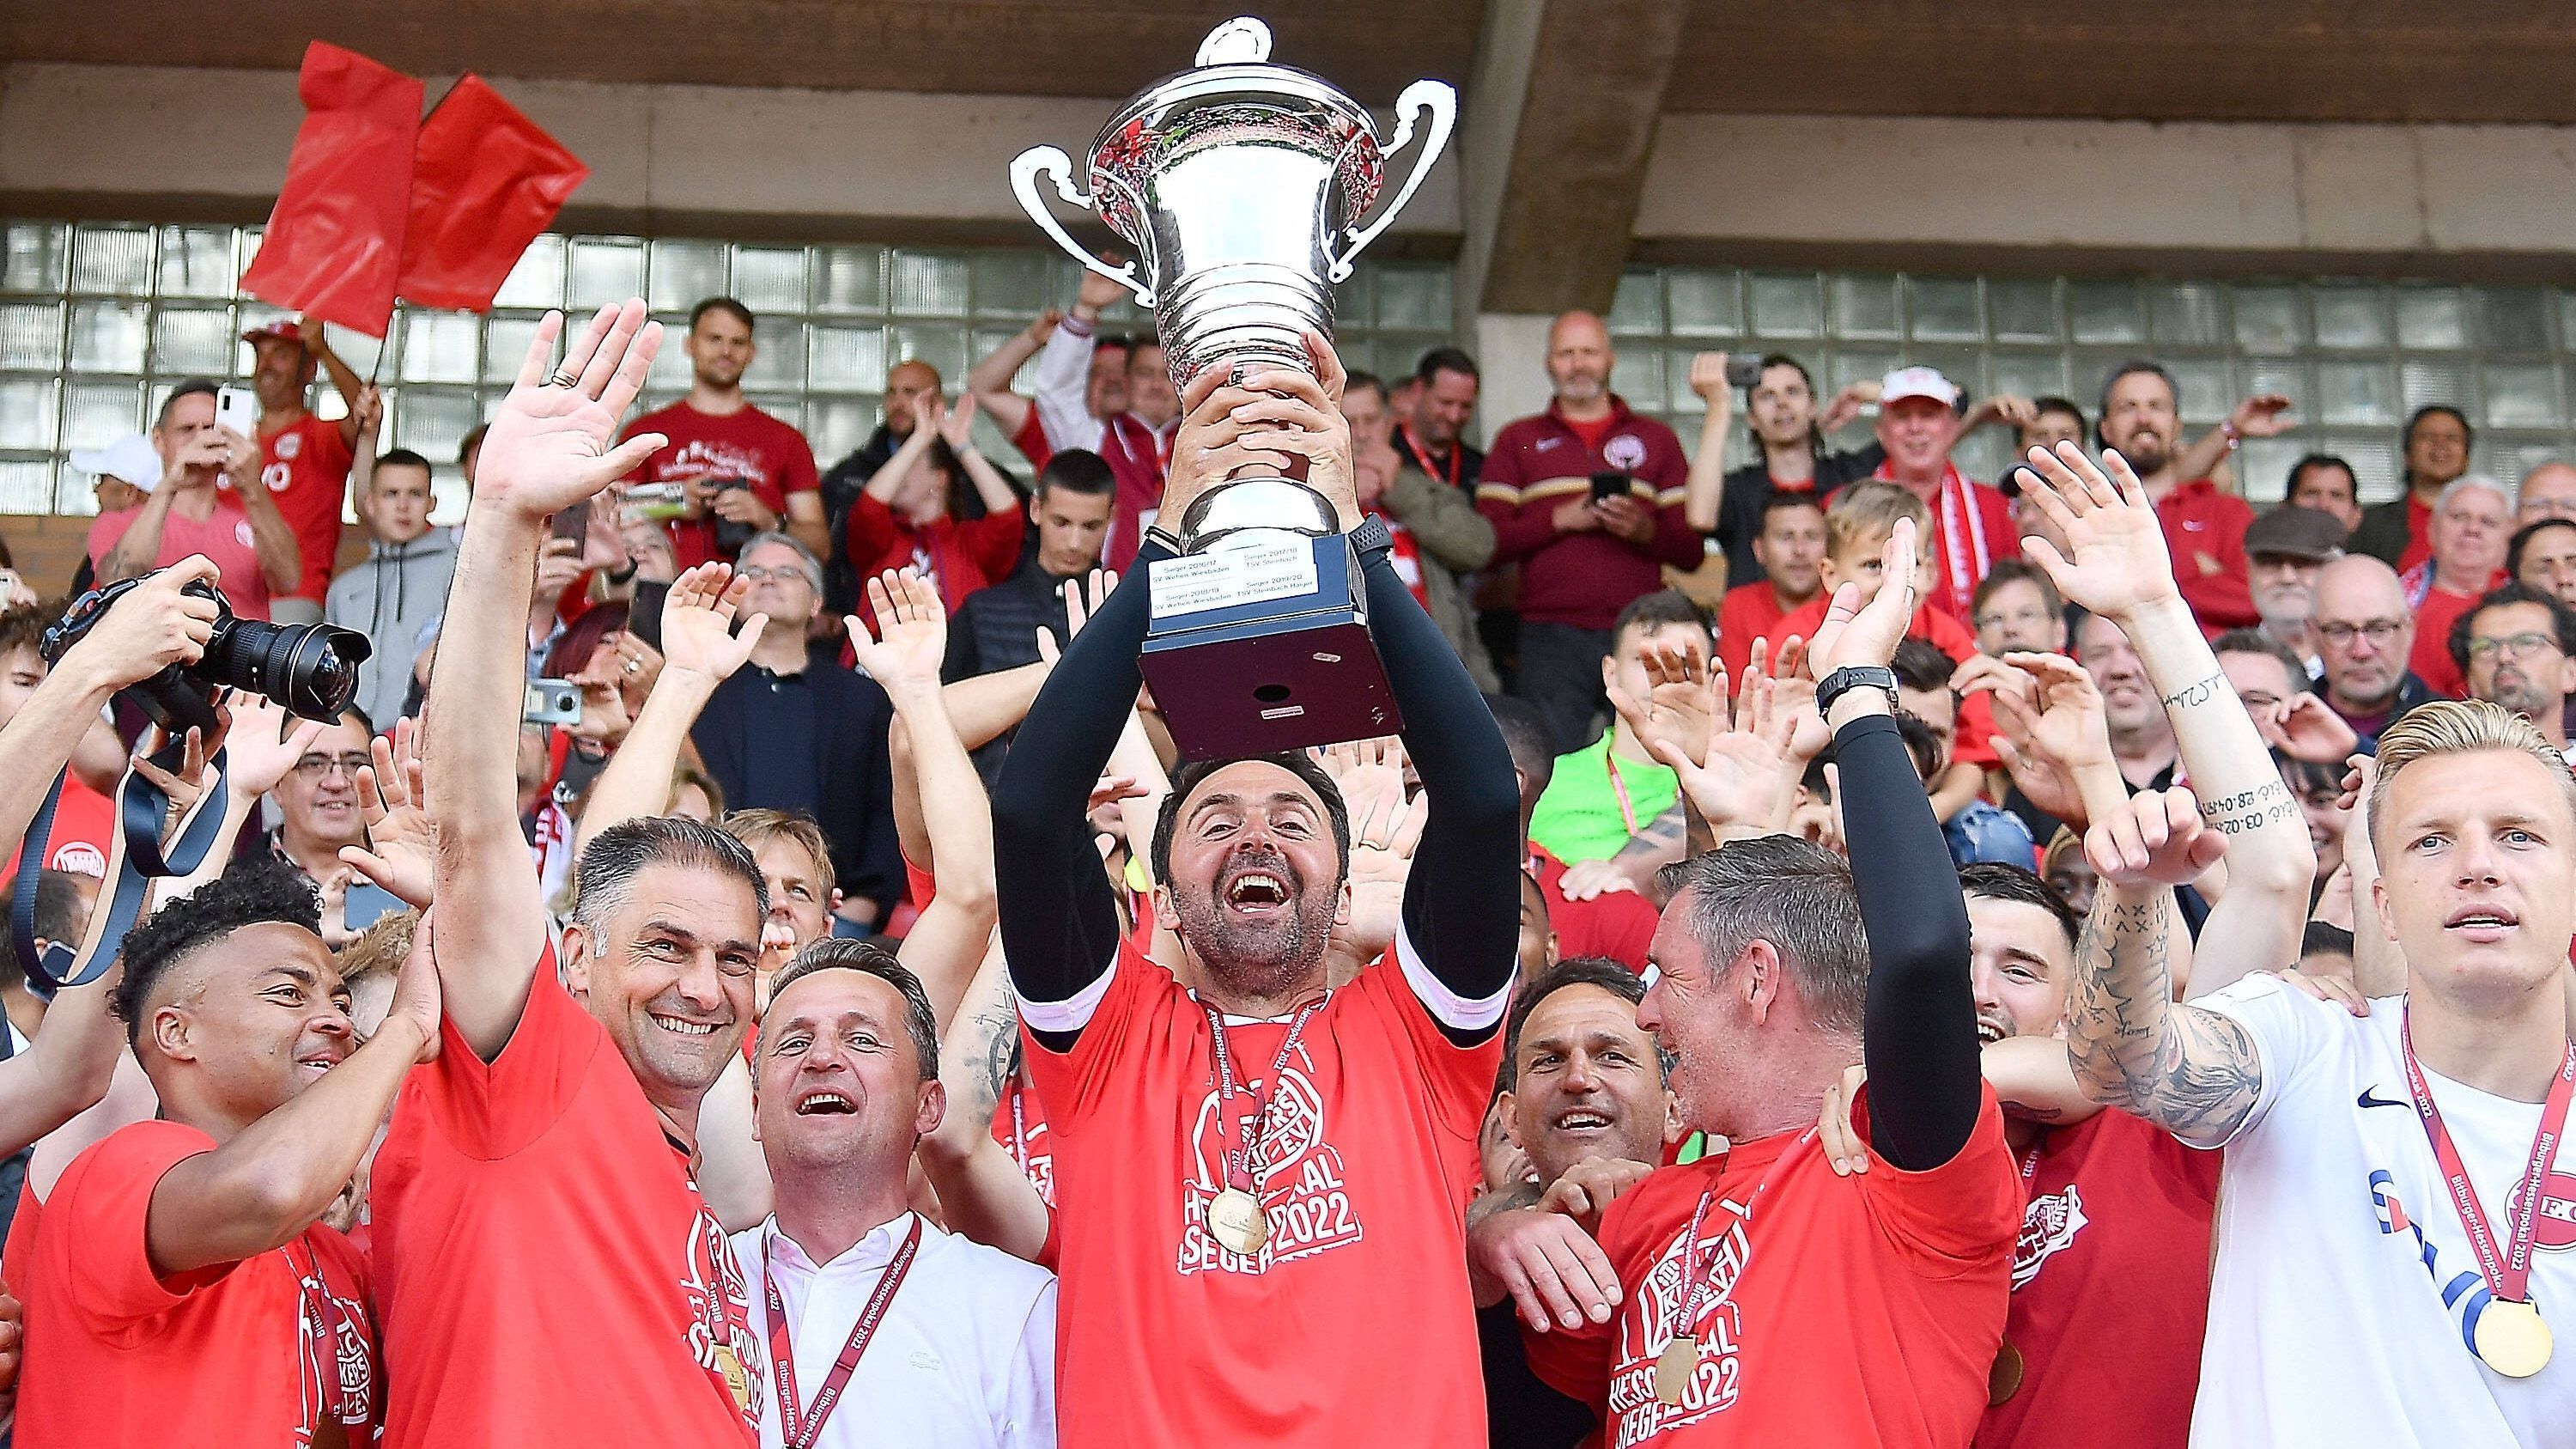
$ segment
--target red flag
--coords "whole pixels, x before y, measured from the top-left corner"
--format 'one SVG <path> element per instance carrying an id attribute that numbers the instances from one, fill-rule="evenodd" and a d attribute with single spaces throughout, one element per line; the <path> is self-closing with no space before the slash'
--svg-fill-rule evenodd
<path id="1" fill-rule="evenodd" d="M 283 185 L 252 266 L 242 279 L 242 288 L 266 300 L 380 338 L 388 331 L 404 237 L 423 94 L 421 83 L 344 48 L 317 41 L 310 43 L 301 66 L 298 92 L 308 112 L 296 136 Z"/>
<path id="2" fill-rule="evenodd" d="M 440 101 L 420 130 L 398 291 L 407 301 L 428 306 L 486 311 L 520 256 L 590 173 L 585 165 L 473 74 L 468 74 Z"/>

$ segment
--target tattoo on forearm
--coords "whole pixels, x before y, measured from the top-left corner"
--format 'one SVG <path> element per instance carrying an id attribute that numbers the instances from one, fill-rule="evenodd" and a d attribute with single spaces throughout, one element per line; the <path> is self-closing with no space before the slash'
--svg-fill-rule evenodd
<path id="1" fill-rule="evenodd" d="M 1663 864 L 1680 858 L 1679 852 L 1686 840 L 1688 829 L 1686 797 L 1682 797 L 1657 815 L 1620 847 L 1613 862 L 1622 866 Z"/>
<path id="2" fill-rule="evenodd" d="M 2162 704 L 2169 710 L 2188 709 L 2208 703 L 2227 683 L 2223 674 L 2215 671 L 2208 676 L 2191 684 L 2172 694 L 2162 697 Z"/>
<path id="3" fill-rule="evenodd" d="M 2246 834 L 2270 824 L 2298 821 L 2299 805 L 2281 781 L 2275 778 L 2253 788 L 2224 797 L 2203 801 L 2198 809 L 2209 827 L 2231 836 Z"/>
<path id="4" fill-rule="evenodd" d="M 1467 1225 L 1471 1227 L 1500 1212 L 1536 1207 L 1541 1197 L 1540 1185 L 1535 1182 L 1522 1182 L 1481 1195 L 1471 1203 L 1467 1216 Z"/>
<path id="5" fill-rule="evenodd" d="M 2251 1111 L 2259 1089 L 2258 1062 L 2244 1029 L 2230 1018 L 2174 1002 L 2169 961 L 2170 895 L 2161 891 L 2143 905 L 2125 902 L 2107 888 L 2083 932 L 2075 981 L 2068 1008 L 2070 1058 L 2082 1086 L 2094 1099 L 2122 1108 L 2188 1140 L 2211 1143 L 2234 1131 Z"/>
<path id="6" fill-rule="evenodd" d="M 971 1019 L 968 1060 L 977 1064 L 967 1085 L 967 1100 L 955 1105 L 970 1121 L 989 1124 L 1017 1067 L 1019 1046 L 1016 1012 L 1007 999 L 988 1005 Z"/>

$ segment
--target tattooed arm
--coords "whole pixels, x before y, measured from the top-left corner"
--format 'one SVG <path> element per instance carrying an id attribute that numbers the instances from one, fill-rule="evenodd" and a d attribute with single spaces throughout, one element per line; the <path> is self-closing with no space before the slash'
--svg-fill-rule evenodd
<path id="1" fill-rule="evenodd" d="M 941 1046 L 940 1077 L 948 1098 L 941 1124 L 919 1145 L 918 1158 L 939 1198 L 948 1229 L 1031 1262 L 1037 1260 L 1049 1231 L 1049 1211 L 1010 1148 L 998 1143 L 990 1130 L 1016 1069 L 1019 1028 L 997 944 L 987 951 Z"/>
<path id="2" fill-rule="evenodd" d="M 2082 1089 L 2094 1100 L 2128 1111 L 2196 1146 L 2218 1146 L 2243 1126 L 2261 1094 L 2260 1062 L 2248 1032 L 2234 1018 L 2174 1001 L 2170 948 L 2175 920 L 2169 883 L 2195 875 L 2222 851 L 2221 836 L 2205 831 L 2189 790 L 2142 793 L 2114 818 L 2094 824 L 2086 850 L 2103 882 L 2082 937 L 2068 1009 L 2068 1055 Z"/>

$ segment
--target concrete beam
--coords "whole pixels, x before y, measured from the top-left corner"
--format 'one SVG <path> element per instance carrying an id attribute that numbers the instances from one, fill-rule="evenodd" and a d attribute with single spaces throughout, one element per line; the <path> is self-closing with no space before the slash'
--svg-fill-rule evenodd
<path id="1" fill-rule="evenodd" d="M 1466 236 L 1459 293 L 1463 312 L 1545 315 L 1578 306 L 1606 311 L 1616 287 L 1655 146 L 1657 121 L 1689 9 L 1687 0 L 1491 0 L 1470 96 Z"/>

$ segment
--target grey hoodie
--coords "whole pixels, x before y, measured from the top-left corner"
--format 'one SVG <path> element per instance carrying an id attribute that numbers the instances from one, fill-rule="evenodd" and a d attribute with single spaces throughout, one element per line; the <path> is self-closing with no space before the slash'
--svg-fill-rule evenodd
<path id="1" fill-rule="evenodd" d="M 335 577 L 326 591 L 325 622 L 365 633 L 374 649 L 363 665 L 356 701 L 379 731 L 389 730 L 400 714 L 410 687 L 412 666 L 441 618 L 455 563 L 455 545 L 451 530 L 436 528 L 405 545 L 373 541 L 368 558 Z"/>

